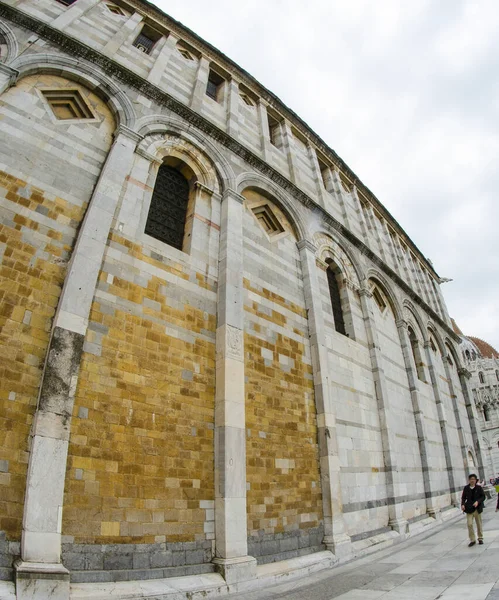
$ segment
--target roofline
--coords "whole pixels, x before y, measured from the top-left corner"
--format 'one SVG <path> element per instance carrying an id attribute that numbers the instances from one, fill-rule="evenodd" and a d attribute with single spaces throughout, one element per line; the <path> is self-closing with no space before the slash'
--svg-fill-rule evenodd
<path id="1" fill-rule="evenodd" d="M 352 182 L 362 193 L 367 199 L 371 201 L 384 216 L 389 218 L 391 224 L 406 239 L 408 243 L 438 282 L 440 277 L 434 267 L 399 223 L 375 195 L 360 179 L 355 173 L 331 147 L 300 117 L 276 95 L 263 85 L 247 71 L 215 47 L 182 23 L 172 17 L 148 0 L 122 0 L 122 2 L 136 8 L 145 7 L 152 11 L 162 19 L 166 19 L 168 28 L 172 24 L 183 32 L 227 63 L 233 69 L 249 81 L 253 87 L 257 87 L 264 99 L 272 105 L 277 104 L 288 117 L 298 123 L 305 131 L 300 132 L 314 142 L 317 147 L 348 175 Z"/>

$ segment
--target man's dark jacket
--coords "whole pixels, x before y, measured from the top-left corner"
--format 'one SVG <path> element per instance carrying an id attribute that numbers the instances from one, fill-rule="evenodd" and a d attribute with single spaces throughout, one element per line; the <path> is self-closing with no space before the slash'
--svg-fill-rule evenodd
<path id="1" fill-rule="evenodd" d="M 463 490 L 461 501 L 461 505 L 464 505 L 466 513 L 473 513 L 476 509 L 480 514 L 483 510 L 483 505 L 485 498 L 485 494 L 482 487 L 476 484 L 474 488 L 469 487 L 471 485 L 466 485 Z M 472 505 L 476 502 L 478 502 L 478 507 L 476 508 Z"/>

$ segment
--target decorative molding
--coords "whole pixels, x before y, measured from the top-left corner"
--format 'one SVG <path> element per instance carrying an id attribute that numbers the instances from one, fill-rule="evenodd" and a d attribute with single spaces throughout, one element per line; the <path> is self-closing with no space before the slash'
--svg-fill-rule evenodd
<path id="1" fill-rule="evenodd" d="M 205 118 L 137 74 L 79 41 L 25 13 L 13 7 L 6 5 L 0 0 L 0 16 L 8 19 L 17 25 L 31 31 L 46 40 L 58 46 L 61 51 L 67 52 L 70 56 L 85 60 L 104 71 L 106 75 L 132 87 L 144 96 L 182 117 L 186 122 L 208 135 L 215 141 L 221 144 L 278 185 L 306 207 L 321 218 L 325 228 L 341 235 L 359 249 L 361 253 L 377 266 L 397 284 L 413 301 L 424 309 L 454 341 L 460 342 L 460 338 L 447 323 L 380 258 L 375 254 L 354 234 L 329 214 L 313 199 L 247 148 Z M 357 187 L 361 186 L 364 194 L 364 186 L 339 157 L 337 157 L 343 169 L 351 173 Z M 415 252 L 426 265 L 427 261 L 401 228 L 404 237 L 409 241 Z M 140 6 L 140 12 L 145 13 L 143 5 L 153 7 L 144 0 L 136 1 L 135 5 Z M 370 196 L 381 212 L 388 213 L 378 200 Z M 154 17 L 166 19 L 166 15 L 154 8 Z M 400 227 L 392 216 L 388 214 L 391 223 Z M 215 58 L 220 63 L 220 55 L 216 53 Z M 181 32 L 184 37 L 187 30 L 181 28 Z M 326 154 L 330 154 L 333 150 L 327 149 Z M 231 68 L 237 66 L 231 63 Z M 431 271 L 436 274 L 431 266 Z"/>
<path id="2" fill-rule="evenodd" d="M 313 253 L 315 255 L 317 251 L 317 247 L 310 241 L 305 239 L 297 242 L 297 246 L 299 250 L 306 249 Z"/>
<path id="3" fill-rule="evenodd" d="M 243 333 L 241 329 L 228 325 L 226 325 L 226 356 L 233 359 L 243 360 L 244 354 Z"/>

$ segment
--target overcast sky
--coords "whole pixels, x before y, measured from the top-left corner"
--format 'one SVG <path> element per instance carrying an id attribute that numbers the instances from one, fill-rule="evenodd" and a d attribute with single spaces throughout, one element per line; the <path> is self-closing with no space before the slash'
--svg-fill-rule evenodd
<path id="1" fill-rule="evenodd" d="M 253 0 L 249 2 L 229 0 L 158 0 L 154 3 L 233 59 L 292 108 L 339 154 L 401 224 L 426 257 L 431 258 L 439 275 L 455 280 L 442 286 L 450 313 L 466 334 L 481 337 L 499 349 L 499 78 L 499 2 L 495 0 L 307 0 Z"/>

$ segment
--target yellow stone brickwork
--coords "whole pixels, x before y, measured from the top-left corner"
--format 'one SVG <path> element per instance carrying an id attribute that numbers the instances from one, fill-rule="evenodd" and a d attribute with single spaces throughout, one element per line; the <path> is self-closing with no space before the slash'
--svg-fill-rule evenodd
<path id="1" fill-rule="evenodd" d="M 277 241 L 269 240 L 251 213 L 250 207 L 258 204 L 258 197 L 253 193 L 244 193 L 248 200 L 245 216 L 245 279 L 245 361 L 246 391 L 248 536 L 276 534 L 319 527 L 322 520 L 322 505 L 313 382 L 306 312 L 301 280 L 301 270 L 295 237 L 285 217 L 276 206 L 271 207 L 287 234 Z"/>
<path id="2" fill-rule="evenodd" d="M 82 218 L 85 207 L 78 207 L 4 172 L 0 172 L 0 197 L 3 207 L 4 220 L 0 228 L 0 247 L 3 248 L 0 277 L 0 461 L 5 461 L 0 476 L 0 530 L 5 531 L 12 540 L 20 537 L 28 456 L 28 437 L 36 405 L 52 320 L 55 313 L 66 271 L 67 261 L 71 251 L 70 241 L 57 229 L 58 225 L 71 225 L 74 233 Z"/>
<path id="3" fill-rule="evenodd" d="M 73 536 L 78 543 L 129 543 L 204 541 L 213 529 L 214 463 L 213 441 L 214 417 L 216 299 L 214 284 L 203 275 L 171 260 L 147 255 L 139 245 L 115 234 L 109 239 L 116 257 L 117 249 L 124 260 L 106 258 L 92 309 L 76 397 L 70 443 L 62 533 Z M 210 297 L 207 303 L 212 310 L 202 310 L 188 300 L 197 291 Z M 110 274 L 120 265 L 125 267 L 121 276 Z"/>

